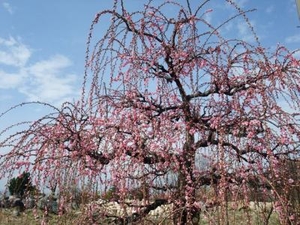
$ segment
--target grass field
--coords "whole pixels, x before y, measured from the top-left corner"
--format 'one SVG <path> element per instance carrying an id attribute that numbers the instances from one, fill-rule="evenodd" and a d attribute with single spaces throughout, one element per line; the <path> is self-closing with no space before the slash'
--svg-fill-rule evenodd
<path id="1" fill-rule="evenodd" d="M 263 205 L 258 205 L 251 209 L 249 207 L 243 208 L 235 208 L 231 206 L 227 208 L 225 217 L 221 215 L 220 208 L 214 208 L 200 214 L 200 220 L 199 225 L 219 225 L 223 224 L 234 225 L 280 225 L 277 214 L 272 211 L 272 208 L 269 208 Z M 23 212 L 18 216 L 13 216 L 13 209 L 0 209 L 0 225 L 37 225 L 41 224 L 44 220 L 44 224 L 57 225 L 66 225 L 93 224 L 87 221 L 83 222 L 80 211 L 72 211 L 64 214 L 60 216 L 52 214 L 45 216 L 42 211 L 35 211 L 35 213 L 31 210 L 27 210 Z M 158 224 L 169 225 L 173 223 L 169 218 L 158 218 L 150 220 L 149 218 L 146 222 L 136 224 Z M 113 224 L 107 219 L 101 218 L 97 218 L 97 222 L 94 224 Z M 222 223 L 219 221 L 223 221 Z"/>

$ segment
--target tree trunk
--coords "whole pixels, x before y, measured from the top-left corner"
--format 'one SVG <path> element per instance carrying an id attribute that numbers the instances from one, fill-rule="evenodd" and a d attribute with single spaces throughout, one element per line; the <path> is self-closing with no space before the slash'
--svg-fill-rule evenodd
<path id="1" fill-rule="evenodd" d="M 178 204 L 174 204 L 175 207 L 174 212 L 174 224 L 178 224 L 182 225 L 189 224 L 199 224 L 199 209 L 196 208 L 193 203 L 195 203 L 196 199 L 196 191 L 194 186 L 195 184 L 195 179 L 193 175 L 193 169 L 195 161 L 195 151 L 192 145 L 194 142 L 194 137 L 188 133 L 187 140 L 184 146 L 184 152 L 180 159 L 180 170 L 178 176 L 178 183 L 177 198 L 180 202 Z"/>

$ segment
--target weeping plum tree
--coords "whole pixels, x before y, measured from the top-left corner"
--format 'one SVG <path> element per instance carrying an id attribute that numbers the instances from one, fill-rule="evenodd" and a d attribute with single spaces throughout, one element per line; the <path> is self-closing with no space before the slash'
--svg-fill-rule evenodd
<path id="1" fill-rule="evenodd" d="M 143 204 L 135 213 L 122 216 L 118 220 L 125 224 L 131 221 L 142 222 L 152 209 L 168 204 L 172 205 L 172 218 L 175 224 L 199 224 L 199 213 L 205 213 L 202 206 L 220 208 L 220 215 L 216 218 L 207 218 L 219 224 L 228 224 L 227 202 L 241 200 L 249 202 L 254 191 L 262 193 L 263 198 L 258 201 L 271 200 L 282 224 L 294 224 L 297 220 L 297 208 L 291 208 L 288 192 L 300 182 L 284 171 L 284 162 L 298 160 L 300 131 L 299 118 L 300 63 L 294 53 L 279 45 L 272 53 L 262 47 L 247 18 L 246 13 L 231 0 L 224 0 L 224 4 L 230 5 L 237 13 L 215 26 L 205 19 L 213 10 L 207 7 L 208 1 L 201 1 L 198 6 L 188 0 L 180 4 L 176 1 L 165 1 L 159 5 L 154 1 L 149 1 L 141 11 L 130 12 L 126 8 L 125 1 L 115 1 L 112 9 L 99 12 L 92 23 L 88 38 L 86 62 L 82 99 L 75 104 L 66 103 L 60 108 L 52 107 L 53 113 L 31 123 L 27 129 L 11 135 L 1 142 L 1 147 L 10 148 L 9 152 L 1 155 L 1 175 L 16 169 L 25 169 L 31 173 L 39 186 L 55 180 L 59 191 L 71 184 L 88 182 L 102 191 L 114 187 L 120 205 L 128 198 L 129 191 L 136 187 L 147 188 Z M 242 40 L 226 38 L 222 33 L 223 27 L 237 18 L 244 19 L 254 37 L 254 43 L 248 43 Z M 203 187 L 208 187 L 215 192 L 209 195 L 200 192 Z M 97 27 L 105 27 L 107 31 L 98 38 Z M 205 160 L 206 166 L 201 166 Z"/>

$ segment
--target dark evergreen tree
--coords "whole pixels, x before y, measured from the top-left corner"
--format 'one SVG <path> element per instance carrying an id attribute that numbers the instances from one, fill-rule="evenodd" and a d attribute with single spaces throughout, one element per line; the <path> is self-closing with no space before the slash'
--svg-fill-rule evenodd
<path id="1" fill-rule="evenodd" d="M 9 181 L 8 188 L 11 195 L 17 195 L 21 197 L 28 191 L 32 191 L 34 188 L 31 183 L 30 174 L 29 172 L 23 172 L 22 174 L 17 177 L 13 178 Z"/>

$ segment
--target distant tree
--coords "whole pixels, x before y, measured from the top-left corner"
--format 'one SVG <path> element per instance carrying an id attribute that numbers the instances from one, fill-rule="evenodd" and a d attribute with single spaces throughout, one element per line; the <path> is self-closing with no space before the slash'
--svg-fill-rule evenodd
<path id="1" fill-rule="evenodd" d="M 23 172 L 23 173 L 16 177 L 11 179 L 8 184 L 8 189 L 11 195 L 16 195 L 22 197 L 23 197 L 26 192 L 30 192 L 34 190 L 34 186 L 33 188 L 31 181 L 30 174 L 29 172 Z"/>
<path id="2" fill-rule="evenodd" d="M 141 187 L 146 184 L 149 193 L 160 191 L 162 198 L 145 201 L 145 205 L 136 213 L 118 218 L 123 224 L 143 221 L 152 209 L 173 203 L 172 218 L 175 224 L 198 224 L 203 203 L 207 208 L 214 207 L 221 213 L 215 217 L 207 216 L 211 223 L 229 224 L 227 201 L 242 198 L 246 203 L 252 193 L 254 183 L 261 182 L 254 186 L 272 199 L 282 224 L 298 224 L 297 209 L 287 210 L 289 199 L 275 188 L 274 181 L 282 183 L 282 189 L 288 190 L 291 184 L 288 173 L 281 173 L 278 161 L 287 158 L 298 160 L 300 135 L 299 115 L 300 107 L 300 63 L 293 52 L 280 45 L 271 53 L 260 44 L 243 10 L 232 0 L 223 1 L 236 10 L 236 14 L 217 25 L 210 24 L 206 16 L 214 12 L 207 7 L 208 1 L 165 1 L 161 4 L 150 0 L 140 11 L 130 12 L 126 9 L 125 1 L 115 0 L 113 8 L 98 13 L 93 21 L 88 39 L 86 66 L 82 99 L 74 104 L 66 103 L 60 108 L 52 107 L 54 112 L 32 123 L 28 129 L 12 135 L 0 143 L 1 147 L 11 147 L 11 151 L 1 156 L 0 172 L 4 173 L 15 169 L 30 168 L 34 176 L 39 178 L 39 185 L 49 178 L 56 181 L 59 190 L 66 190 L 68 182 L 75 182 L 67 175 L 71 173 L 78 183 L 91 182 L 100 187 L 114 187 L 118 192 L 118 203 L 125 205 L 133 187 Z M 237 39 L 227 39 L 222 34 L 222 28 L 237 17 L 244 18 L 256 42 L 252 43 Z M 214 194 L 206 195 L 198 190 L 208 186 L 214 188 Z M 95 30 L 98 25 L 108 29 L 99 39 Z M 206 164 L 205 168 L 201 167 L 202 158 Z"/>

